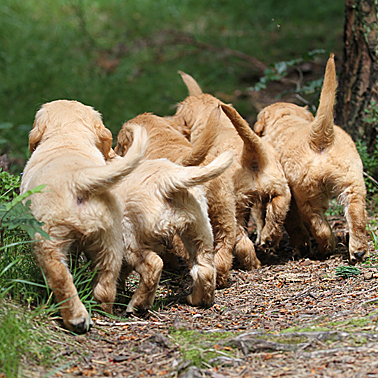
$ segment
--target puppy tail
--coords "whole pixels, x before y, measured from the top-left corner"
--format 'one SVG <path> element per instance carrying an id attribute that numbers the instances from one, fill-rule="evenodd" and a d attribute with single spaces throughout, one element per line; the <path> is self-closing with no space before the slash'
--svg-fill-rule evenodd
<path id="1" fill-rule="evenodd" d="M 196 166 L 202 163 L 205 159 L 210 149 L 214 144 L 217 134 L 220 116 L 220 110 L 217 106 L 210 114 L 202 133 L 200 134 L 198 139 L 193 143 L 193 148 L 191 152 L 186 156 L 185 156 L 179 161 L 177 163 L 184 166 Z"/>
<path id="2" fill-rule="evenodd" d="M 76 187 L 79 192 L 91 194 L 93 193 L 100 194 L 110 189 L 131 172 L 140 164 L 146 152 L 148 145 L 148 136 L 146 130 L 137 125 L 133 125 L 133 143 L 124 158 L 120 157 L 109 162 L 107 165 L 94 167 L 89 167 L 76 172 L 75 177 Z"/>
<path id="3" fill-rule="evenodd" d="M 195 79 L 191 76 L 181 71 L 178 71 L 182 78 L 184 82 L 188 89 L 190 97 L 191 96 L 197 96 L 203 94 L 203 92 L 201 88 Z"/>
<path id="4" fill-rule="evenodd" d="M 241 158 L 241 162 L 242 166 L 248 167 L 252 167 L 256 165 L 261 168 L 269 158 L 265 147 L 262 141 L 258 135 L 251 129 L 249 125 L 240 115 L 235 109 L 227 105 L 223 104 L 221 106 L 224 112 L 230 120 L 244 143 L 243 150 Z"/>
<path id="5" fill-rule="evenodd" d="M 230 167 L 233 161 L 233 152 L 227 151 L 220 155 L 209 164 L 206 166 L 191 167 L 187 167 L 179 171 L 172 180 L 173 187 L 171 188 L 175 191 L 186 189 L 193 186 L 202 184 L 217 177 L 223 173 L 226 169 Z"/>
<path id="6" fill-rule="evenodd" d="M 311 129 L 308 141 L 311 149 L 317 152 L 325 149 L 333 144 L 335 135 L 334 134 L 334 124 L 333 111 L 337 86 L 335 63 L 333 54 L 332 53 L 327 63 L 323 85 L 321 93 L 319 106 L 314 120 Z"/>

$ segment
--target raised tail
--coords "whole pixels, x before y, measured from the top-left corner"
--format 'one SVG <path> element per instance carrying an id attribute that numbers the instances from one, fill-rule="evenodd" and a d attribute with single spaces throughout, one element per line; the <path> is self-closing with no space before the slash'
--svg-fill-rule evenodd
<path id="1" fill-rule="evenodd" d="M 190 97 L 191 96 L 197 96 L 203 94 L 203 92 L 201 88 L 195 79 L 191 76 L 181 71 L 178 71 L 182 78 L 184 82 L 188 89 Z"/>
<path id="2" fill-rule="evenodd" d="M 202 163 L 205 159 L 209 151 L 214 144 L 217 135 L 220 116 L 220 110 L 217 106 L 210 114 L 208 118 L 207 122 L 203 130 L 198 139 L 193 142 L 193 148 L 191 152 L 187 155 L 182 157 L 181 161 L 178 161 L 178 163 L 184 166 L 196 166 Z"/>
<path id="3" fill-rule="evenodd" d="M 333 111 L 337 87 L 336 70 L 335 65 L 334 56 L 332 53 L 327 63 L 322 90 L 321 93 L 319 106 L 314 120 L 312 123 L 311 129 L 308 141 L 311 149 L 315 151 L 321 151 L 333 144 L 334 138 L 334 122 Z"/>
<path id="4" fill-rule="evenodd" d="M 124 158 L 119 157 L 114 159 L 107 164 L 103 166 L 89 167 L 76 172 L 74 178 L 76 188 L 81 192 L 90 194 L 91 193 L 100 194 L 108 190 L 120 181 L 124 177 L 133 171 L 141 162 L 146 152 L 148 145 L 148 136 L 146 131 L 141 127 L 137 125 L 133 125 L 133 143 Z"/>
<path id="5" fill-rule="evenodd" d="M 227 105 L 223 104 L 221 106 L 224 112 L 230 120 L 244 143 L 241 161 L 242 166 L 250 166 L 257 162 L 258 166 L 262 167 L 269 158 L 268 154 L 264 145 L 262 141 L 258 135 L 251 129 L 249 125 L 240 115 L 235 109 Z"/>
<path id="6" fill-rule="evenodd" d="M 191 167 L 186 167 L 178 172 L 172 179 L 172 190 L 176 191 L 189 188 L 196 185 L 200 185 L 221 175 L 226 169 L 230 167 L 233 161 L 233 153 L 230 151 L 226 151 L 220 155 L 209 164 L 205 166 Z"/>

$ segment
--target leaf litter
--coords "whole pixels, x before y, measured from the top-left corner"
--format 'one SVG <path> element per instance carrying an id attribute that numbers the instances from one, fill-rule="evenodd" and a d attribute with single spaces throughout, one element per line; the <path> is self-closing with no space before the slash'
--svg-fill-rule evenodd
<path id="1" fill-rule="evenodd" d="M 336 219 L 332 223 L 337 241 L 336 252 L 326 260 L 318 260 L 310 256 L 293 260 L 287 234 L 274 254 L 256 250 L 263 267 L 249 272 L 241 270 L 235 265 L 230 275 L 229 287 L 216 291 L 215 305 L 207 309 L 188 306 L 184 301 L 190 286 L 190 277 L 187 267 L 181 261 L 181 272 L 163 272 L 153 309 L 141 318 L 124 316 L 124 306 L 116 306 L 113 318 L 97 314 L 93 315 L 94 326 L 86 335 L 72 336 L 73 342 L 69 344 L 62 343 L 63 360 L 49 370 L 55 373 L 50 376 L 65 377 L 85 376 L 92 377 L 178 377 L 182 378 L 209 377 L 215 378 L 230 377 L 368 377 L 378 376 L 378 310 L 378 269 L 371 262 L 358 265 L 359 274 L 337 274 L 339 266 L 348 266 L 348 253 L 344 239 L 345 231 L 343 223 Z M 47 369 L 25 360 L 24 375 L 30 377 L 43 377 Z M 134 291 L 138 276 L 130 280 L 129 295 Z M 373 257 L 377 254 L 371 242 L 370 252 Z M 53 320 L 49 327 L 58 327 Z"/>

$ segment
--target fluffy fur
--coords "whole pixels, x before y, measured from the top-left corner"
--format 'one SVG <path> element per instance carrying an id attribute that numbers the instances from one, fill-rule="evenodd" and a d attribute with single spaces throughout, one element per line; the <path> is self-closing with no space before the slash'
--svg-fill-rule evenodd
<path id="1" fill-rule="evenodd" d="M 259 268 L 260 263 L 255 254 L 254 246 L 246 231 L 246 218 L 249 214 L 251 204 L 258 203 L 262 205 L 255 208 L 255 216 L 258 216 L 258 234 L 259 242 L 265 246 L 275 246 L 282 236 L 282 226 L 290 201 L 290 192 L 274 150 L 258 137 L 249 126 L 233 108 L 224 104 L 212 95 L 203 93 L 197 82 L 188 74 L 180 73 L 189 90 L 189 96 L 180 104 L 173 119 L 190 135 L 190 139 L 193 144 L 201 136 L 206 119 L 214 108 L 221 105 L 223 111 L 220 117 L 219 130 L 213 147 L 208 154 L 209 158 L 213 158 L 222 152 L 228 150 L 234 151 L 236 160 L 232 167 L 226 172 L 223 190 L 229 196 L 219 195 L 214 190 L 212 201 L 209 200 L 209 213 L 216 236 L 217 253 L 216 257 L 217 271 L 221 271 L 220 280 L 224 286 L 227 281 L 227 276 L 232 264 L 232 254 L 233 250 L 241 265 L 246 269 Z"/>
<path id="2" fill-rule="evenodd" d="M 315 118 L 306 109 L 293 104 L 279 103 L 268 106 L 259 113 L 254 129 L 260 135 L 274 147 L 278 153 L 293 196 L 293 201 L 286 225 L 296 252 L 302 247 L 310 248 L 309 230 L 318 242 L 318 250 L 323 257 L 333 252 L 335 248 L 335 239 L 325 214 L 330 197 L 336 196 L 344 207 L 346 219 L 349 227 L 349 245 L 350 261 L 363 260 L 368 256 L 368 251 L 366 233 L 366 216 L 365 205 L 366 191 L 363 178 L 363 169 L 361 160 L 350 136 L 344 131 L 333 123 L 333 108 L 337 86 L 335 65 L 333 54 L 328 61 L 319 106 Z"/>
<path id="3" fill-rule="evenodd" d="M 124 199 L 123 208 L 123 238 L 125 249 L 125 260 L 121 275 L 122 283 L 133 269 L 140 274 L 140 281 L 137 289 L 127 307 L 128 312 L 144 311 L 152 306 L 156 290 L 163 266 L 163 262 L 160 255 L 166 251 L 166 246 L 172 244 L 174 236 L 178 235 L 182 240 L 189 255 L 189 261 L 193 282 L 192 293 L 186 298 L 189 304 L 199 306 L 211 306 L 214 300 L 214 296 L 216 273 L 214 263 L 214 252 L 212 231 L 207 212 L 207 205 L 202 184 L 217 177 L 227 169 L 232 163 L 232 152 L 225 152 L 210 164 L 203 167 L 184 167 L 165 159 L 146 160 L 127 178 L 115 189 L 119 196 Z M 128 128 L 133 128 L 136 124 L 129 124 Z"/>
<path id="4" fill-rule="evenodd" d="M 101 304 L 104 311 L 111 313 L 116 291 L 116 283 L 122 263 L 123 252 L 121 226 L 122 214 L 118 200 L 110 189 L 137 167 L 145 153 L 148 141 L 145 131 L 140 128 L 135 133 L 134 143 L 125 158 L 106 165 L 106 160 L 111 148 L 112 136 L 110 131 L 103 125 L 100 114 L 92 108 L 75 101 L 57 100 L 46 104 L 37 112 L 33 128 L 30 133 L 29 146 L 32 155 L 26 165 L 22 179 L 21 194 L 41 184 L 47 185 L 43 193 L 37 193 L 31 196 L 31 210 L 37 220 L 44 222 L 43 229 L 50 235 L 50 240 L 40 238 L 34 245 L 34 252 L 37 262 L 41 267 L 60 307 L 64 323 L 69 330 L 80 333 L 88 331 L 91 321 L 89 315 L 79 298 L 70 273 L 67 267 L 67 256 L 78 249 L 84 252 L 97 272 L 93 288 L 94 298 Z"/>

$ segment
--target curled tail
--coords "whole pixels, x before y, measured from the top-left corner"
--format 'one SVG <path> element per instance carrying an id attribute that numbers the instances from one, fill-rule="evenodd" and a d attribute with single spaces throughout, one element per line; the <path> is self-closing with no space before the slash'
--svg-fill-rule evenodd
<path id="1" fill-rule="evenodd" d="M 191 96 L 197 96 L 203 94 L 203 92 L 201 88 L 195 79 L 191 76 L 181 71 L 178 71 L 182 78 L 184 82 L 188 89 L 190 97 Z"/>
<path id="2" fill-rule="evenodd" d="M 187 155 L 182 157 L 182 158 L 178 163 L 184 166 L 196 166 L 202 163 L 205 159 L 209 151 L 213 146 L 217 135 L 218 127 L 220 116 L 220 110 L 217 106 L 210 114 L 206 124 L 202 132 L 197 140 L 193 144 L 193 148 L 191 152 Z"/>
<path id="3" fill-rule="evenodd" d="M 202 184 L 217 177 L 230 167 L 233 161 L 233 153 L 230 151 L 226 151 L 220 155 L 209 164 L 205 166 L 187 167 L 179 171 L 172 179 L 172 190 L 175 191 L 186 189 L 193 186 Z"/>
<path id="4" fill-rule="evenodd" d="M 256 161 L 259 167 L 265 164 L 268 159 L 268 153 L 262 141 L 258 135 L 251 129 L 249 125 L 240 115 L 235 109 L 227 105 L 223 104 L 221 106 L 224 112 L 230 120 L 244 143 L 243 151 L 242 153 L 241 162 L 243 166 L 252 166 Z"/>
<path id="5" fill-rule="evenodd" d="M 108 190 L 120 181 L 124 177 L 133 171 L 141 162 L 144 156 L 148 146 L 148 136 L 146 131 L 141 127 L 137 125 L 133 125 L 133 131 L 134 139 L 132 144 L 125 157 L 112 160 L 107 165 L 101 166 L 89 167 L 76 172 L 75 171 L 74 179 L 77 190 L 78 190 L 84 193 L 93 193 L 100 194 Z"/>
<path id="6" fill-rule="evenodd" d="M 321 151 L 333 144 L 334 138 L 334 122 L 333 111 L 337 86 L 335 63 L 333 54 L 332 53 L 327 63 L 323 85 L 321 93 L 319 106 L 316 114 L 315 119 L 312 123 L 311 129 L 308 141 L 311 149 L 315 151 Z"/>

